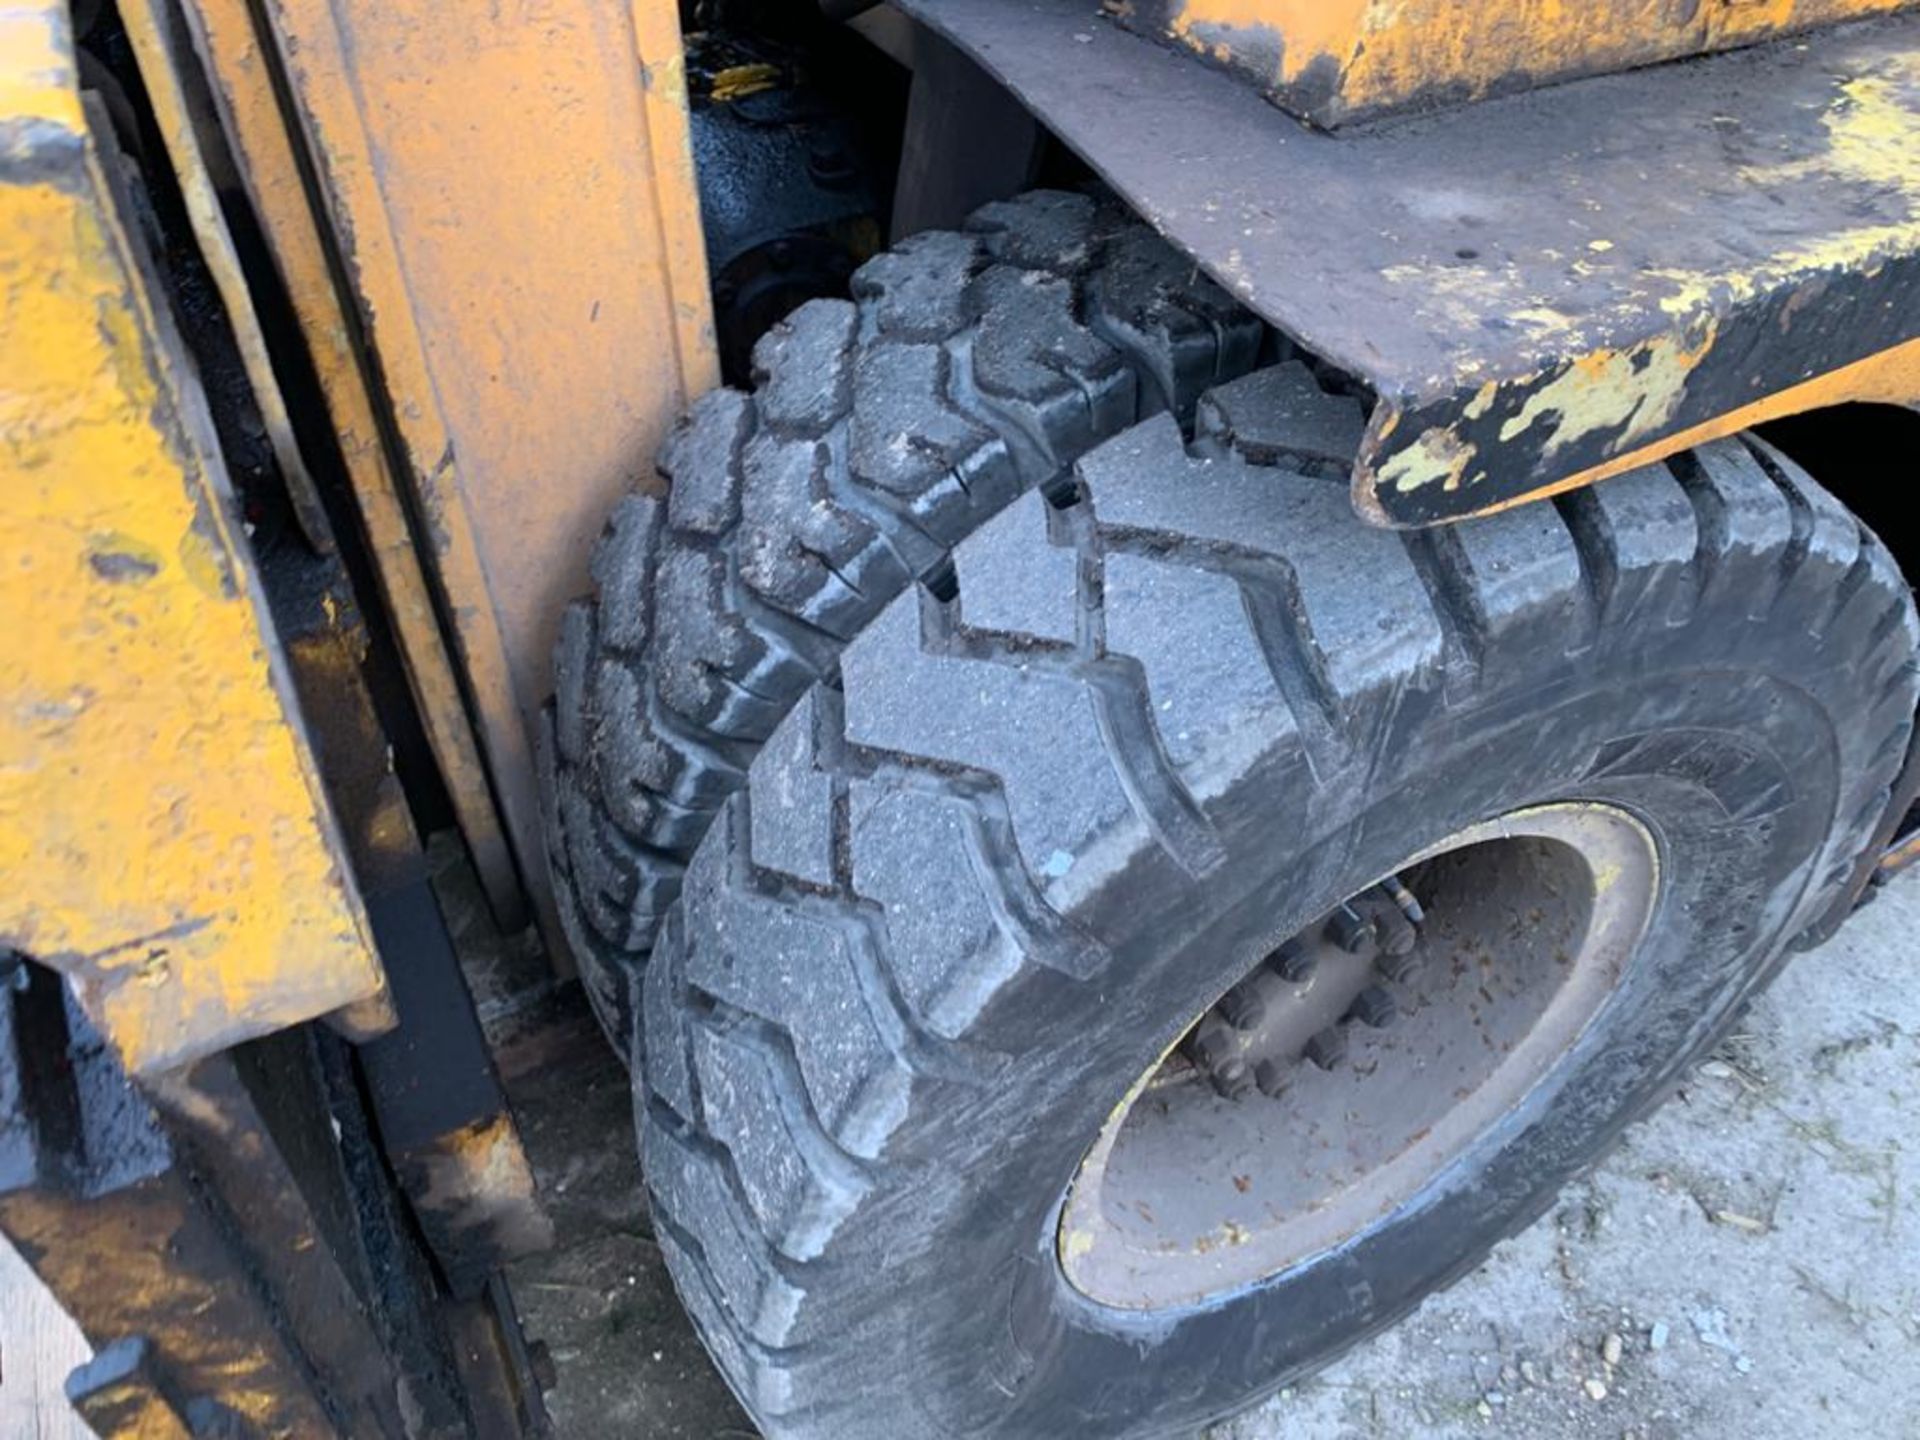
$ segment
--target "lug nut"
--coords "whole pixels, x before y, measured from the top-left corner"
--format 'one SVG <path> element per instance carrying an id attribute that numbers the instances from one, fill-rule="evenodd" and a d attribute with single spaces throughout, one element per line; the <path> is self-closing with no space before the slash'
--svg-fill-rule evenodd
<path id="1" fill-rule="evenodd" d="M 1400 954 L 1387 953 L 1376 960 L 1376 970 L 1387 980 L 1400 984 L 1412 984 L 1425 969 L 1425 959 L 1416 952 L 1405 952 Z"/>
<path id="2" fill-rule="evenodd" d="M 1230 1027 L 1217 1014 L 1209 1013 L 1196 1028 L 1188 1042 L 1188 1051 L 1200 1066 L 1211 1073 L 1226 1063 L 1237 1052 L 1237 1041 Z"/>
<path id="3" fill-rule="evenodd" d="M 1270 1098 L 1277 1098 L 1287 1089 L 1290 1078 L 1290 1067 L 1278 1060 L 1270 1057 L 1259 1062 L 1254 1071 L 1255 1083 L 1262 1094 Z"/>
<path id="4" fill-rule="evenodd" d="M 1215 1008 L 1228 1024 L 1241 1031 L 1253 1029 L 1262 1024 L 1266 1014 L 1265 999 L 1256 983 L 1251 979 L 1241 982 L 1226 993 Z"/>
<path id="5" fill-rule="evenodd" d="M 1284 980 L 1290 983 L 1299 984 L 1310 980 L 1317 968 L 1318 957 L 1296 936 L 1283 943 L 1268 959 L 1268 965 Z"/>
<path id="6" fill-rule="evenodd" d="M 1419 933 L 1416 927 L 1397 906 L 1380 905 L 1375 908 L 1375 919 L 1382 949 L 1385 954 L 1396 957 L 1404 956 L 1414 949 L 1418 942 Z"/>
<path id="7" fill-rule="evenodd" d="M 1344 1061 L 1349 1046 L 1346 1031 L 1337 1025 L 1319 1031 L 1308 1040 L 1304 1052 L 1306 1058 L 1321 1070 L 1330 1071 Z"/>
<path id="8" fill-rule="evenodd" d="M 1210 1078 L 1217 1092 L 1225 1099 L 1238 1100 L 1253 1092 L 1256 1082 L 1255 1072 L 1243 1059 L 1236 1057 L 1228 1060 L 1211 1072 Z"/>
<path id="9" fill-rule="evenodd" d="M 1356 997 L 1348 1013 L 1349 1017 L 1372 1029 L 1382 1029 L 1390 1025 L 1399 1017 L 1399 1007 L 1393 993 L 1381 986 L 1375 985 L 1366 988 Z"/>
<path id="10" fill-rule="evenodd" d="M 1375 938 L 1375 928 L 1371 920 L 1366 919 L 1350 906 L 1342 905 L 1331 914 L 1323 932 L 1330 941 L 1349 954 L 1360 954 Z"/>

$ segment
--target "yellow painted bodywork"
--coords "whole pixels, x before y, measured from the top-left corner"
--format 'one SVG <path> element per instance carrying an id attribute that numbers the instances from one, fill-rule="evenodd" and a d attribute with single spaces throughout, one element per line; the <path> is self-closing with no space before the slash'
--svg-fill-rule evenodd
<path id="1" fill-rule="evenodd" d="M 196 132 L 191 107 L 170 50 L 160 0 L 123 0 L 119 9 L 200 253 L 216 286 L 263 425 L 289 495 L 305 533 L 316 547 L 328 551 L 332 542 L 316 488 L 297 443 L 253 299 Z"/>
<path id="2" fill-rule="evenodd" d="M 1696 271 L 1638 268 L 1633 280 L 1654 294 L 1672 329 L 1629 347 L 1578 350 L 1588 317 L 1541 295 L 1516 306 L 1497 275 L 1445 265 L 1403 267 L 1388 278 L 1457 309 L 1462 323 L 1497 313 L 1510 323 L 1522 354 L 1575 355 L 1533 373 L 1488 380 L 1462 414 L 1468 422 L 1486 415 L 1503 387 L 1517 387 L 1527 403 L 1499 429 L 1498 444 L 1522 441 L 1538 424 L 1547 427 L 1542 458 L 1586 437 L 1604 434 L 1613 453 L 1603 463 L 1584 465 L 1518 496 L 1477 506 L 1471 494 L 1493 457 L 1469 441 L 1459 425 L 1437 425 L 1403 443 L 1397 435 L 1404 414 L 1392 400 L 1376 406 L 1353 478 L 1354 504 L 1374 523 L 1392 524 L 1379 494 L 1435 488 L 1461 496 L 1447 507 L 1454 517 L 1490 513 L 1588 484 L 1771 419 L 1853 401 L 1920 406 L 1920 338 L 1803 379 L 1699 422 L 1672 429 L 1696 369 L 1712 355 L 1733 307 L 1818 284 L 1826 276 L 1877 276 L 1892 260 L 1920 255 L 1920 106 L 1920 53 L 1897 52 L 1879 58 L 1877 71 L 1843 83 L 1821 122 L 1828 143 L 1815 159 L 1749 165 L 1740 178 L 1792 202 L 1794 182 L 1817 176 L 1844 179 L 1867 193 L 1900 199 L 1883 217 L 1835 229 L 1816 244 L 1777 250 L 1758 260 Z M 1612 245 L 1602 240 L 1576 266 L 1610 266 Z"/>
<path id="3" fill-rule="evenodd" d="M 285 76 L 363 339 L 378 369 L 424 557 L 438 591 L 505 825 L 541 915 L 550 916 L 529 735 L 549 691 L 549 653 L 564 603 L 587 586 L 586 562 L 607 514 L 630 486 L 651 476 L 653 454 L 684 403 L 718 381 L 705 258 L 692 165 L 677 10 L 666 0 L 611 7 L 584 0 L 451 8 L 425 0 L 267 0 L 262 12 Z M 542 927 L 562 954 L 556 925 Z"/>
<path id="4" fill-rule="evenodd" d="M 399 478 L 382 439 L 377 385 L 368 372 L 351 313 L 351 299 L 342 297 L 331 268 L 321 223 L 302 177 L 293 137 L 277 102 L 272 74 L 248 0 L 193 0 L 184 8 L 228 139 L 279 271 L 320 383 L 419 713 L 466 843 L 495 914 L 507 929 L 521 924 L 525 900 L 449 648 L 442 634 L 427 573 L 407 519 Z"/>
<path id="5" fill-rule="evenodd" d="M 0 11 L 0 472 L 0 611 L 7 625 L 0 674 L 0 942 L 65 972 L 130 1071 L 153 1073 L 247 1038 L 380 995 L 384 980 L 270 633 L 193 374 L 150 296 L 80 104 L 64 4 Z"/>
<path id="6" fill-rule="evenodd" d="M 1884 403 L 1920 409 L 1920 338 L 1815 377 L 1646 444 L 1633 445 L 1603 463 L 1576 471 L 1538 488 L 1497 503 L 1463 508 L 1454 519 L 1491 514 L 1583 487 L 1772 420 L 1849 403 Z M 1376 499 L 1376 486 L 1406 490 L 1433 483 L 1450 492 L 1473 484 L 1478 454 L 1449 430 L 1435 429 L 1373 471 L 1362 468 L 1353 482 L 1355 508 L 1371 523 L 1390 526 L 1394 523 Z M 1620 376 L 1606 355 L 1577 363 L 1570 375 L 1581 375 L 1583 384 L 1601 386 L 1605 375 Z M 1619 413 L 1623 396 L 1584 399 L 1585 415 Z M 1376 409 L 1369 433 L 1388 437 L 1398 418 L 1389 406 Z M 1670 377 L 1656 398 L 1663 403 L 1674 389 Z"/>
<path id="7" fill-rule="evenodd" d="M 1322 124 L 1335 125 L 1425 100 L 1460 101 L 1568 76 L 1601 73 L 1760 41 L 1781 34 L 1908 7 L 1910 0 L 1483 0 L 1162 0 L 1111 0 L 1110 7 L 1134 25 L 1158 28 L 1174 40 L 1248 76 L 1286 106 Z"/>
<path id="8" fill-rule="evenodd" d="M 1849 403 L 1886 403 L 1920 409 L 1920 340 L 1914 340 L 1769 396 L 1616 457 L 1507 502 L 1471 512 L 1484 515 L 1582 487 L 1772 420 Z"/>

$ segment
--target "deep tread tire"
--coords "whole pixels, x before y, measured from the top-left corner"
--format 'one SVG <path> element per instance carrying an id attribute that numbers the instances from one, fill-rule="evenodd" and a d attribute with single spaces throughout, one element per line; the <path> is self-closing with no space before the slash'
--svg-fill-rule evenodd
<path id="1" fill-rule="evenodd" d="M 1706 1048 L 1853 870 L 1905 750 L 1919 688 L 1913 601 L 1884 547 L 1803 473 L 1758 441 L 1740 436 L 1563 499 L 1406 537 L 1359 524 L 1341 486 L 1299 470 L 1335 420 L 1303 411 L 1293 438 L 1271 434 L 1277 412 L 1228 393 L 1202 402 L 1201 440 L 1189 446 L 1170 418 L 1151 419 L 1080 461 L 1078 496 L 1023 497 L 956 551 L 957 594 L 920 588 L 891 604 L 773 734 L 695 856 L 646 978 L 644 1066 L 635 1068 L 642 1151 L 657 1230 L 675 1280 L 723 1372 L 771 1436 L 1139 1436 L 1179 1433 L 1246 1404 L 1394 1320 L 1531 1220 Z M 1631 805 L 1661 837 L 1666 888 L 1655 927 L 1569 1080 L 1544 1082 L 1513 1123 L 1470 1156 L 1476 1171 L 1298 1270 L 1205 1305 L 1158 1315 L 1102 1309 L 1066 1286 L 1052 1250 L 1054 1210 L 1079 1158 L 1134 1075 L 1248 963 L 1239 941 L 1279 936 L 1418 847 L 1484 816 L 1560 795 Z"/>
<path id="2" fill-rule="evenodd" d="M 1083 194 L 1039 192 L 982 207 L 962 231 L 922 234 L 866 264 L 853 278 L 853 301 L 810 301 L 756 345 L 754 393 L 719 390 L 696 402 L 659 457 L 668 497 L 630 496 L 613 516 L 592 564 L 597 596 L 568 610 L 555 660 L 555 700 L 543 746 L 550 855 L 561 918 L 600 1020 L 624 1050 L 636 977 L 693 849 L 769 734 L 807 687 L 832 670 L 841 647 L 912 581 L 939 572 L 952 546 L 1022 492 L 1063 482 L 1075 457 L 1145 416 L 1169 409 L 1189 424 L 1202 391 L 1251 369 L 1264 339 L 1263 326 L 1138 220 Z"/>

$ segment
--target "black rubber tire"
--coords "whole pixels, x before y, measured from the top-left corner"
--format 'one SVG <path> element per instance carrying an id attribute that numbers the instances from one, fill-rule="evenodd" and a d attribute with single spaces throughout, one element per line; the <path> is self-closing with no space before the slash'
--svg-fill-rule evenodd
<path id="1" fill-rule="evenodd" d="M 669 498 L 633 494 L 615 511 L 592 564 L 598 595 L 567 610 L 555 659 L 555 699 L 542 734 L 549 851 L 560 916 L 597 1014 L 623 1051 L 628 1043 L 632 986 L 693 849 L 768 734 L 810 684 L 832 670 L 841 647 L 914 579 L 938 575 L 952 545 L 1023 491 L 1063 481 L 1074 457 L 1146 416 L 1167 409 L 1188 421 L 1203 390 L 1255 366 L 1265 329 L 1147 227 L 1118 208 L 1077 193 L 1036 192 L 976 211 L 963 232 L 923 233 L 866 265 L 853 277 L 854 302 L 810 301 L 755 347 L 755 392 L 719 391 L 701 398 L 670 439 L 659 461 Z"/>
<path id="2" fill-rule="evenodd" d="M 954 599 L 921 589 L 894 602 L 773 736 L 695 857 L 646 979 L 639 1132 L 657 1234 L 681 1293 L 720 1367 L 764 1430 L 777 1437 L 1126 1437 L 1181 1433 L 1249 1404 L 1398 1318 L 1535 1218 L 1711 1045 L 1803 928 L 1836 897 L 1883 809 L 1916 712 L 1920 623 L 1892 559 L 1849 513 L 1777 452 L 1743 436 L 1549 502 L 1429 533 L 1401 536 L 1360 525 L 1341 485 L 1261 462 L 1281 453 L 1232 417 L 1261 417 L 1264 373 L 1233 388 L 1192 448 L 1169 419 L 1153 419 L 1083 459 L 1072 504 L 1025 497 L 956 550 Z M 1058 1210 L 1075 1168 L 1128 1086 L 1266 947 L 1427 844 L 1518 806 L 1573 797 L 1627 807 L 1657 836 L 1663 877 L 1655 922 L 1606 1008 L 1550 1077 L 1422 1194 L 1343 1245 L 1263 1283 L 1175 1312 L 1104 1309 L 1067 1285 L 1054 1252 Z"/>

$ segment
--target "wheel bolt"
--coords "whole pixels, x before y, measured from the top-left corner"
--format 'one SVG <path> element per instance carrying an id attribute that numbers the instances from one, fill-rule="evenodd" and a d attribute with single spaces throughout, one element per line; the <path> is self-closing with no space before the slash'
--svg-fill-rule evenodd
<path id="1" fill-rule="evenodd" d="M 1287 1088 L 1290 1076 L 1290 1067 L 1273 1057 L 1261 1060 L 1254 1070 L 1255 1082 L 1261 1093 L 1270 1098 L 1278 1098 Z"/>
<path id="2" fill-rule="evenodd" d="M 1414 950 L 1420 933 L 1410 920 L 1396 906 L 1379 906 L 1375 912 L 1382 950 L 1389 956 L 1403 956 Z"/>
<path id="3" fill-rule="evenodd" d="M 1416 953 L 1408 952 L 1396 954 L 1388 952 L 1376 961 L 1376 968 L 1385 979 L 1401 984 L 1411 984 L 1425 969 L 1425 960 Z"/>
<path id="4" fill-rule="evenodd" d="M 1322 1070 L 1331 1071 L 1346 1058 L 1348 1042 L 1346 1031 L 1338 1026 L 1331 1026 L 1317 1033 L 1308 1040 L 1304 1053 L 1308 1060 Z"/>
<path id="5" fill-rule="evenodd" d="M 1375 938 L 1375 927 L 1371 921 L 1364 918 L 1350 906 L 1343 905 L 1330 916 L 1325 928 L 1326 938 L 1348 954 L 1360 954 Z"/>
<path id="6" fill-rule="evenodd" d="M 1399 1007 L 1393 993 L 1381 986 L 1368 986 L 1356 997 L 1348 1013 L 1349 1017 L 1373 1029 L 1382 1029 L 1390 1025 L 1399 1017 Z"/>
<path id="7" fill-rule="evenodd" d="M 1317 967 L 1318 957 L 1301 941 L 1296 937 L 1285 942 L 1268 959 L 1269 966 L 1284 980 L 1290 983 L 1299 984 L 1311 979 Z"/>
<path id="8" fill-rule="evenodd" d="M 1212 1073 L 1228 1062 L 1237 1048 L 1237 1043 L 1230 1027 L 1218 1015 L 1210 1013 L 1198 1026 L 1188 1042 L 1189 1053 L 1202 1068 Z"/>
<path id="9" fill-rule="evenodd" d="M 1255 1071 L 1242 1059 L 1236 1057 L 1228 1060 L 1211 1072 L 1210 1078 L 1217 1092 L 1224 1098 L 1235 1100 L 1243 1098 L 1254 1089 L 1256 1082 Z"/>
<path id="10" fill-rule="evenodd" d="M 1245 980 L 1227 992 L 1216 1007 L 1217 1012 L 1235 1029 L 1245 1031 L 1259 1026 L 1265 1018 L 1266 1010 L 1265 1000 L 1258 987 L 1252 980 Z"/>

